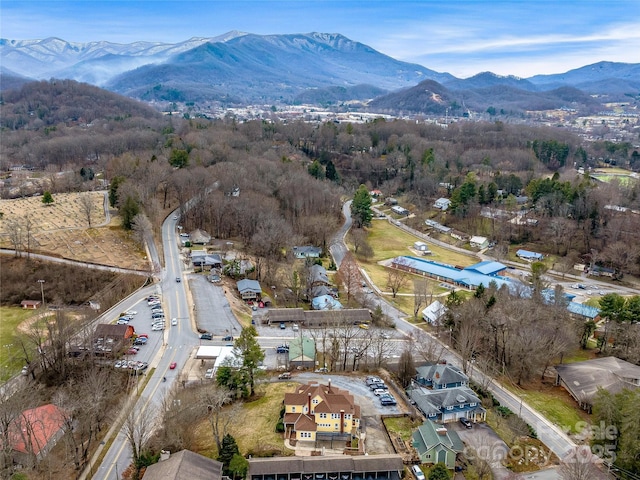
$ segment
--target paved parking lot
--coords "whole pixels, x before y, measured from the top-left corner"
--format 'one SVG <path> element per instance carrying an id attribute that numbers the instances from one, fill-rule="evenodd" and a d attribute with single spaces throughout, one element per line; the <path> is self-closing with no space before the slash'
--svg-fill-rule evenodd
<path id="1" fill-rule="evenodd" d="M 231 335 L 235 337 L 240 333 L 241 327 L 233 313 L 224 293 L 224 286 L 213 284 L 207 281 L 206 277 L 202 275 L 188 275 L 189 286 L 194 302 L 195 315 L 197 326 L 201 329 L 211 333 L 215 336 L 222 336 Z"/>

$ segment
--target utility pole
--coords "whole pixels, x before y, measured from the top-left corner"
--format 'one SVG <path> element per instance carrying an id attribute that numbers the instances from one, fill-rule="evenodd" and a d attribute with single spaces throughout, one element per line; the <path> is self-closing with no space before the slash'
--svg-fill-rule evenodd
<path id="1" fill-rule="evenodd" d="M 44 308 L 45 303 L 44 292 L 43 286 L 46 280 L 40 279 L 36 281 L 40 284 L 41 288 L 42 305 Z"/>

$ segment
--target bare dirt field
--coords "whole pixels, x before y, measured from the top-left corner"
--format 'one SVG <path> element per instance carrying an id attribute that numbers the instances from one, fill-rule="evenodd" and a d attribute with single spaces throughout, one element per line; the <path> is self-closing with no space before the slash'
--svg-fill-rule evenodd
<path id="1" fill-rule="evenodd" d="M 3 215 L 0 221 L 0 246 L 4 248 L 14 248 L 9 236 L 10 223 L 15 220 L 24 223 L 28 217 L 32 225 L 31 252 L 99 264 L 135 269 L 147 269 L 148 265 L 143 251 L 135 245 L 119 227 L 119 218 L 106 218 L 104 208 L 104 192 L 99 192 L 55 194 L 53 204 L 47 206 L 43 205 L 41 196 L 23 198 L 12 200 L 0 200 L 0 211 Z M 91 218 L 92 228 L 88 229 L 88 221 L 81 199 L 81 195 L 88 195 L 91 200 Z"/>

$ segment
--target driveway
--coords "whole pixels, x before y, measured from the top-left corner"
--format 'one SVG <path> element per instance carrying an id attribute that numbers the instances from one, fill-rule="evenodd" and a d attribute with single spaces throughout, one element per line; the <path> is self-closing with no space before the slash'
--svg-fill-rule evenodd
<path id="1" fill-rule="evenodd" d="M 510 478 L 511 472 L 500 463 L 508 454 L 508 447 L 492 429 L 487 425 L 483 423 L 473 424 L 473 428 L 467 429 L 458 422 L 446 424 L 447 429 L 456 431 L 463 442 L 465 446 L 465 456 L 472 461 L 476 455 L 489 463 L 493 474 L 493 478 L 497 480 Z"/>

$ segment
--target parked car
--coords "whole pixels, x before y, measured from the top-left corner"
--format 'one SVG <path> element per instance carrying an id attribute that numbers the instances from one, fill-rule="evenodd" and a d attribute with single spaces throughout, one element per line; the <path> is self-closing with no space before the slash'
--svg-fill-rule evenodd
<path id="1" fill-rule="evenodd" d="M 176 277 L 176 282 L 180 283 L 181 282 L 181 278 L 180 277 Z"/>
<path id="2" fill-rule="evenodd" d="M 369 329 L 369 325 L 365 323 L 361 323 L 360 325 L 359 323 L 359 328 L 364 329 Z"/>
<path id="3" fill-rule="evenodd" d="M 164 325 L 153 325 L 151 329 L 153 331 L 160 331 L 164 330 Z"/>
<path id="4" fill-rule="evenodd" d="M 129 322 L 129 320 L 121 318 L 117 321 L 117 325 L 127 325 Z"/>
<path id="5" fill-rule="evenodd" d="M 327 368 L 325 367 L 321 367 L 323 368 L 316 369 L 315 372 L 316 373 L 327 373 L 329 372 Z"/>
<path id="6" fill-rule="evenodd" d="M 470 429 L 473 427 L 472 422 L 466 418 L 462 417 L 459 420 L 460 422 L 465 428 Z"/>
<path id="7" fill-rule="evenodd" d="M 127 356 L 128 355 L 136 355 L 138 352 L 138 350 L 134 348 L 131 348 L 126 351 Z"/>
<path id="8" fill-rule="evenodd" d="M 144 337 L 137 337 L 133 344 L 139 346 L 144 345 L 148 342 L 148 338 Z"/>
<path id="9" fill-rule="evenodd" d="M 127 315 L 137 315 L 137 311 L 133 310 L 128 310 L 124 313 Z"/>
<path id="10" fill-rule="evenodd" d="M 208 333 L 204 333 L 200 335 L 200 339 L 203 340 L 212 340 L 213 338 L 212 334 Z"/>
<path id="11" fill-rule="evenodd" d="M 287 345 L 281 345 L 276 347 L 276 352 L 279 353 L 288 353 L 289 351 L 289 346 Z"/>
<path id="12" fill-rule="evenodd" d="M 205 374 L 205 378 L 210 379 L 214 378 L 213 377 L 213 375 L 214 371 L 213 368 L 208 368 Z"/>
<path id="13" fill-rule="evenodd" d="M 137 335 L 138 338 L 147 338 L 148 340 L 148 334 L 144 333 L 142 333 Z"/>
<path id="14" fill-rule="evenodd" d="M 380 402 L 382 406 L 395 406 L 397 403 L 394 397 L 390 395 L 382 395 L 378 398 L 380 398 Z"/>
<path id="15" fill-rule="evenodd" d="M 282 330 L 286 329 L 286 326 L 284 322 L 281 322 L 280 325 L 280 329 Z"/>
<path id="16" fill-rule="evenodd" d="M 299 325 L 297 323 L 293 323 L 292 326 L 292 330 L 295 331 L 299 331 Z"/>
<path id="17" fill-rule="evenodd" d="M 411 468 L 412 473 L 413 473 L 417 480 L 425 480 L 425 476 L 422 470 L 419 465 L 413 465 Z"/>
<path id="18" fill-rule="evenodd" d="M 226 341 L 229 342 L 234 340 L 233 336 L 226 336 L 222 338 L 222 341 Z"/>
<path id="19" fill-rule="evenodd" d="M 291 377 L 291 373 L 289 372 L 282 372 L 278 377 L 278 379 L 290 379 Z"/>
<path id="20" fill-rule="evenodd" d="M 376 388 L 378 389 L 373 390 L 374 395 L 379 396 L 388 392 L 388 390 L 380 388 Z"/>
<path id="21" fill-rule="evenodd" d="M 171 364 L 170 362 L 169 369 L 171 369 L 172 370 L 176 368 L 177 364 L 176 362 L 172 362 Z"/>

